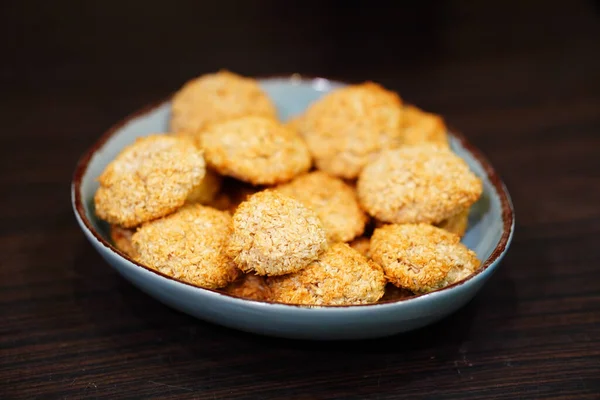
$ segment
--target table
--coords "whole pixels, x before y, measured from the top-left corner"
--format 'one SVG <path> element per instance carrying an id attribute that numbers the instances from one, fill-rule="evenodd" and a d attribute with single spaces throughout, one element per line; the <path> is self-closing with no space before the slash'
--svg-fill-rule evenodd
<path id="1" fill-rule="evenodd" d="M 597 1 L 545 2 L 416 2 L 412 3 L 342 1 L 320 2 L 161 2 L 157 1 L 23 2 L 14 0 L 1 3 L 0 115 L 3 125 L 0 142 L 0 398 L 84 398 L 389 399 L 403 397 L 417 399 L 596 399 L 600 398 L 600 10 Z M 364 342 L 323 343 L 274 339 L 246 334 L 199 321 L 159 304 L 117 275 L 89 245 L 76 224 L 70 205 L 70 180 L 77 158 L 113 123 L 142 106 L 165 97 L 192 76 L 225 67 L 246 75 L 302 73 L 359 81 L 371 78 L 399 92 L 402 97 L 428 110 L 442 114 L 487 155 L 505 181 L 515 203 L 517 223 L 513 244 L 500 269 L 477 297 L 462 310 L 435 325 L 413 333 Z"/>

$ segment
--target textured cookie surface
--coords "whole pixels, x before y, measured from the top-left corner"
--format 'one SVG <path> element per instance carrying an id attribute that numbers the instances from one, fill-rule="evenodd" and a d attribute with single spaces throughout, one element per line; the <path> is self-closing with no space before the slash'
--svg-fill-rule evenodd
<path id="1" fill-rule="evenodd" d="M 373 260 L 382 266 L 389 281 L 399 287 L 408 289 L 416 293 L 423 293 L 442 288 L 465 278 L 472 274 L 481 265 L 475 253 L 460 243 L 460 238 L 456 235 L 428 224 L 409 224 L 397 225 L 393 224 L 376 229 L 371 239 L 371 256 Z"/>
<path id="2" fill-rule="evenodd" d="M 299 272 L 279 277 L 268 278 L 268 283 L 274 300 L 285 303 L 313 305 L 333 305 L 374 303 L 383 296 L 386 281 L 381 267 L 369 260 L 345 243 L 336 243 L 320 258 Z"/>
<path id="3" fill-rule="evenodd" d="M 132 236 L 135 231 L 131 229 L 124 228 L 117 225 L 110 225 L 110 235 L 111 239 L 116 247 L 124 253 L 130 257 L 135 258 L 136 252 L 131 240 Z"/>
<path id="4" fill-rule="evenodd" d="M 311 105 L 298 123 L 299 130 L 306 141 L 319 169 L 339 177 L 350 179 L 355 178 L 364 166 L 383 149 L 398 147 L 402 142 L 401 124 L 402 120 L 402 102 L 398 95 L 372 82 L 348 86 L 331 92 Z"/>
<path id="5" fill-rule="evenodd" d="M 376 160 L 365 167 L 358 180 L 357 189 L 359 200 L 364 209 L 372 216 L 384 222 L 393 223 L 438 223 L 469 207 L 482 195 L 482 184 L 480 179 L 471 172 L 468 165 L 463 160 L 448 149 L 433 145 L 420 145 L 385 151 Z"/>
<path id="6" fill-rule="evenodd" d="M 425 143 L 432 143 L 447 147 L 449 146 L 447 134 L 447 128 L 443 119 L 438 115 L 426 112 L 414 106 L 407 106 L 403 108 L 402 131 L 402 141 L 404 145 L 417 145 Z"/>
<path id="7" fill-rule="evenodd" d="M 98 179 L 100 184 L 94 198 L 97 216 L 113 224 L 117 224 L 127 228 L 167 215 L 183 205 L 188 196 L 201 181 L 205 174 L 205 162 L 201 152 L 189 142 L 174 136 L 157 134 L 137 139 L 133 144 L 126 147 L 106 168 Z"/>
<path id="8" fill-rule="evenodd" d="M 132 241 L 137 253 L 137 261 L 168 276 L 199 286 L 213 289 L 223 287 L 234 280 L 239 276 L 239 272 L 226 254 L 226 246 L 232 231 L 231 216 L 227 213 L 197 204 L 184 206 L 176 212 L 166 217 L 142 225 L 132 237 Z"/>
<path id="9" fill-rule="evenodd" d="M 440 222 L 437 226 L 445 230 L 455 234 L 462 238 L 465 234 L 468 228 L 468 224 L 469 208 L 466 209 L 451 217 Z"/>
<path id="10" fill-rule="evenodd" d="M 266 190 L 252 195 L 238 206 L 233 217 L 233 234 L 229 244 L 229 253 L 240 269 L 247 273 L 253 272 L 259 275 L 280 275 L 298 271 L 307 266 L 319 256 L 327 247 L 326 233 L 317 215 L 298 201 L 272 190 Z"/>
<path id="11" fill-rule="evenodd" d="M 270 185 L 288 181 L 297 175 L 308 171 L 311 165 L 311 159 L 310 154 L 304 142 L 298 134 L 274 120 L 262 117 L 249 116 L 231 120 L 213 125 L 204 130 L 200 138 L 201 146 L 204 150 L 207 163 L 218 172 L 254 184 Z"/>
<path id="12" fill-rule="evenodd" d="M 170 128 L 172 132 L 180 132 L 193 135 L 210 123 L 247 115 L 259 115 L 271 118 L 276 118 L 276 110 L 271 100 L 261 88 L 256 80 L 225 71 L 203 75 L 189 81 L 174 95 L 172 103 L 172 113 Z"/>
<path id="13" fill-rule="evenodd" d="M 359 205 L 354 189 L 340 179 L 319 171 L 299 176 L 290 182 L 277 187 L 278 191 L 300 201 L 307 207 L 315 211 L 323 224 L 330 242 L 346 242 L 363 233 L 367 218 Z"/>
<path id="14" fill-rule="evenodd" d="M 239 297 L 262 301 L 271 299 L 270 289 L 267 284 L 264 277 L 252 274 L 243 274 L 239 279 L 227 286 L 224 290 L 225 292 Z"/>
<path id="15" fill-rule="evenodd" d="M 365 257 L 370 258 L 370 238 L 362 236 L 355 239 L 349 243 L 350 247 L 351 247 L 356 250 Z"/>
<path id="16" fill-rule="evenodd" d="M 210 205 L 215 199 L 221 189 L 222 181 L 222 177 L 218 173 L 208 168 L 205 175 L 200 184 L 194 187 L 186 200 L 189 203 L 197 203 L 206 205 Z"/>

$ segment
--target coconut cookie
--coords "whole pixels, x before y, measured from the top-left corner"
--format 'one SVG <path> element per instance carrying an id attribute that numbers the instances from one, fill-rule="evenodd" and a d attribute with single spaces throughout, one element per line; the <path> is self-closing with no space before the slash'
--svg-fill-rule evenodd
<path id="1" fill-rule="evenodd" d="M 402 120 L 402 101 L 396 93 L 387 90 L 376 83 L 368 82 L 348 86 L 329 93 L 311 105 L 298 123 L 304 137 L 319 169 L 339 177 L 349 179 L 357 177 L 363 167 L 377 155 L 381 150 L 398 147 L 402 142 L 401 124 Z"/>
<path id="2" fill-rule="evenodd" d="M 216 73 L 206 74 L 187 82 L 174 96 L 172 102 L 172 114 L 169 128 L 173 132 L 180 132 L 193 135 L 209 124 L 215 122 L 247 115 L 259 115 L 275 119 L 277 115 L 275 106 L 267 95 L 260 87 L 256 80 L 223 70 Z"/>
<path id="3" fill-rule="evenodd" d="M 455 234 L 462 238 L 465 234 L 468 226 L 469 207 L 455 215 L 435 225 L 445 230 Z"/>
<path id="4" fill-rule="evenodd" d="M 233 233 L 229 245 L 229 254 L 234 260 L 240 269 L 247 273 L 253 272 L 259 275 L 280 275 L 299 271 L 304 268 L 317 258 L 327 247 L 326 233 L 317 215 L 298 201 L 272 190 L 266 190 L 250 196 L 248 200 L 240 204 L 233 217 Z"/>
<path id="5" fill-rule="evenodd" d="M 268 300 L 271 298 L 270 289 L 267 284 L 264 277 L 262 276 L 251 274 L 243 274 L 240 278 L 225 288 L 224 291 L 229 294 L 244 298 L 256 300 Z"/>
<path id="6" fill-rule="evenodd" d="M 110 225 L 110 235 L 111 239 L 116 247 L 121 251 L 130 257 L 135 258 L 136 252 L 131 240 L 133 235 L 135 231 L 131 229 L 124 228 L 117 225 Z"/>
<path id="7" fill-rule="evenodd" d="M 297 133 L 287 128 L 274 120 L 262 117 L 251 116 L 243 117 L 212 125 L 204 130 L 200 138 L 200 147 L 204 149 L 207 162 L 209 166 L 224 175 L 230 176 L 255 185 L 270 185 L 288 181 L 296 176 L 309 170 L 311 166 L 311 159 L 310 154 L 304 142 Z"/>
<path id="8" fill-rule="evenodd" d="M 405 145 L 417 145 L 425 143 L 433 143 L 445 147 L 449 146 L 447 134 L 447 128 L 442 117 L 435 114 L 426 112 L 414 106 L 407 106 L 403 108 L 403 118 L 401 127 L 402 135 L 402 143 Z"/>
<path id="9" fill-rule="evenodd" d="M 390 282 L 399 287 L 405 288 L 417 293 L 424 293 L 445 287 L 469 276 L 479 267 L 480 263 L 475 253 L 462 244 L 459 237 L 454 234 L 428 224 L 411 224 L 397 225 L 393 224 L 376 229 L 371 239 L 371 256 L 373 260 L 383 267 L 386 276 Z"/>
<path id="10" fill-rule="evenodd" d="M 226 246 L 232 231 L 231 217 L 228 213 L 216 210 L 210 207 L 194 204 L 185 206 L 176 212 L 166 217 L 142 225 L 132 237 L 132 242 L 137 253 L 137 261 L 168 276 L 199 286 L 214 289 L 223 287 L 232 282 L 239 276 L 239 272 L 226 254 Z"/>
<path id="11" fill-rule="evenodd" d="M 320 171 L 316 171 L 299 176 L 290 182 L 277 187 L 278 191 L 300 201 L 307 207 L 314 210 L 323 223 L 329 242 L 347 242 L 363 233 L 367 219 L 366 215 L 359 205 L 354 189 L 343 181 Z"/>
<path id="12" fill-rule="evenodd" d="M 349 243 L 350 247 L 351 247 L 356 250 L 365 257 L 370 258 L 370 238 L 363 236 L 357 238 L 350 242 Z"/>
<path id="13" fill-rule="evenodd" d="M 100 185 L 94 197 L 96 212 L 99 218 L 126 228 L 134 227 L 148 221 L 167 215 L 182 206 L 192 191 L 202 180 L 205 174 L 205 162 L 201 151 L 188 141 L 169 135 L 154 134 L 143 138 L 139 138 L 132 144 L 126 147 L 106 168 L 98 179 Z"/>
<path id="14" fill-rule="evenodd" d="M 435 224 L 453 216 L 472 205 L 482 194 L 482 181 L 471 172 L 468 165 L 463 160 L 448 149 L 433 145 L 419 145 L 384 152 L 363 170 L 358 181 L 357 190 L 360 203 L 369 214 L 381 221 L 389 223 L 416 223 L 423 222 Z"/>
<path id="15" fill-rule="evenodd" d="M 205 175 L 200 184 L 194 187 L 192 191 L 188 196 L 186 200 L 189 203 L 197 203 L 207 205 L 209 205 L 214 202 L 222 186 L 222 176 L 210 169 L 207 169 Z"/>
<path id="16" fill-rule="evenodd" d="M 268 278 L 268 283 L 271 290 L 273 300 L 285 303 L 315 305 L 367 304 L 376 302 L 383 296 L 386 283 L 383 271 L 380 266 L 369 260 L 345 243 L 336 243 L 320 258 L 299 272 L 279 277 Z"/>
<path id="17" fill-rule="evenodd" d="M 301 121 L 302 123 L 302 114 L 295 116 L 285 122 L 285 126 L 290 129 L 302 136 Z"/>

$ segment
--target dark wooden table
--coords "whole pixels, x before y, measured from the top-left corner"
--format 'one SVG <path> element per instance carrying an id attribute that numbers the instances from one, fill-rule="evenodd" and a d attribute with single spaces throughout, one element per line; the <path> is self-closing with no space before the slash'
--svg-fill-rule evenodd
<path id="1" fill-rule="evenodd" d="M 600 399 L 600 18 L 598 2 L 419 2 L 401 7 L 400 2 L 333 1 L 329 2 L 164 2 L 160 1 L 38 2 L 14 0 L 0 4 L 0 164 L 0 398 L 191 398 L 388 399 L 395 398 Z M 517 224 L 515 239 L 503 265 L 480 294 L 465 308 L 438 324 L 412 333 L 380 340 L 345 343 L 319 343 L 273 339 L 245 334 L 199 321 L 161 305 L 119 277 L 88 244 L 76 224 L 70 207 L 70 178 L 77 159 L 109 125 L 147 103 L 163 98 L 188 78 L 224 67 L 247 75 L 298 72 L 357 80 L 374 79 L 398 91 L 405 99 L 443 115 L 487 154 L 509 187 L 516 208 Z"/>

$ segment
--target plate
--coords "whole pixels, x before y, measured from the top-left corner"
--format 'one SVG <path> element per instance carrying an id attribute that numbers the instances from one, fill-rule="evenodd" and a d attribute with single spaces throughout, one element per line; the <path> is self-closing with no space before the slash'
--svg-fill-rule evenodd
<path id="1" fill-rule="evenodd" d="M 482 179 L 484 188 L 482 197 L 472 208 L 469 218 L 469 228 L 462 242 L 477 253 L 482 262 L 480 269 L 468 279 L 430 293 L 399 300 L 366 305 L 334 306 L 301 306 L 243 299 L 214 290 L 202 288 L 170 278 L 137 263 L 114 247 L 110 241 L 106 224 L 94 215 L 93 197 L 98 185 L 96 180 L 106 166 L 126 146 L 140 136 L 167 131 L 170 114 L 170 100 L 149 106 L 131 115 L 107 131 L 78 162 L 71 187 L 73 209 L 77 220 L 86 237 L 102 257 L 126 279 L 143 291 L 166 305 L 205 321 L 252 333 L 288 338 L 326 340 L 359 339 L 382 337 L 423 327 L 451 314 L 472 299 L 497 268 L 510 244 L 514 229 L 514 213 L 508 191 L 486 158 L 458 132 L 449 132 L 452 150 L 466 161 L 474 173 Z M 308 78 L 294 76 L 259 79 L 260 84 L 276 104 L 280 119 L 286 120 L 304 111 L 309 104 L 333 89 L 341 87 L 346 83 L 320 78 Z"/>

